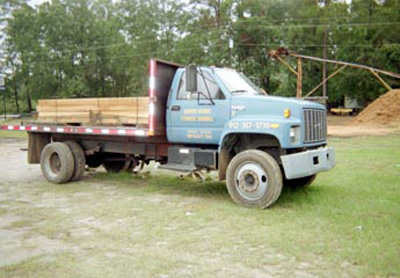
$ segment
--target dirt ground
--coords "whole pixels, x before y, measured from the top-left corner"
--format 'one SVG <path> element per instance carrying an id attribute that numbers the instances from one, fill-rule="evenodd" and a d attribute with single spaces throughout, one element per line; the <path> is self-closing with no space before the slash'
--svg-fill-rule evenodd
<path id="1" fill-rule="evenodd" d="M 27 140 L 21 139 L 14 139 L 0 138 L 0 155 L 1 153 L 0 162 L 0 183 L 27 182 L 37 181 L 40 182 L 44 182 L 45 180 L 41 174 L 39 165 L 29 165 L 27 162 L 27 152 L 23 151 L 27 149 Z"/>
<path id="2" fill-rule="evenodd" d="M 111 182 L 87 177 L 83 181 L 66 186 L 54 186 L 45 182 L 38 165 L 28 165 L 26 161 L 26 152 L 19 151 L 27 145 L 26 139 L 0 139 L 0 277 L 88 277 L 258 277 L 354 277 L 357 272 L 357 268 L 345 264 L 333 267 L 319 258 L 306 258 L 299 260 L 260 242 L 253 246 L 239 233 L 225 235 L 224 229 L 220 230 L 207 223 L 207 216 L 199 226 L 194 223 L 193 209 L 204 205 L 197 196 L 184 197 L 172 194 L 164 195 L 153 192 L 145 197 L 132 195 L 128 189 L 119 187 Z M 213 243 L 207 244 L 209 238 L 225 240 L 230 236 L 235 244 L 231 246 L 218 247 Z M 212 205 L 218 206 L 218 202 L 229 202 L 225 189 L 217 190 L 224 195 L 216 202 L 211 199 Z M 159 205 L 169 212 L 167 220 L 158 210 Z M 192 239 L 205 238 L 200 245 L 193 245 Z M 174 247 L 181 251 L 173 253 Z M 241 224 L 252 226 L 251 222 Z M 139 186 L 144 183 L 139 181 Z"/>
<path id="3" fill-rule="evenodd" d="M 368 135 L 379 136 L 384 136 L 392 134 L 400 133 L 400 122 L 398 126 L 394 124 L 390 126 L 372 125 L 354 125 L 353 123 L 355 116 L 334 116 L 330 115 L 332 116 L 328 116 L 328 136 L 339 137 L 370 136 Z"/>

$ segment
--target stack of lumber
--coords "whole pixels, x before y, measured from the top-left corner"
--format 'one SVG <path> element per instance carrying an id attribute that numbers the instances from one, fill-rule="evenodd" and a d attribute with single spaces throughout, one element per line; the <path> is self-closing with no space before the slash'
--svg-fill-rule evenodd
<path id="1" fill-rule="evenodd" d="M 148 97 L 124 97 L 122 98 L 93 98 L 71 99 L 63 99 L 39 100 L 37 105 L 38 117 L 38 121 L 46 123 L 69 124 L 96 125 L 132 125 L 139 126 L 148 125 L 148 116 L 149 102 Z"/>

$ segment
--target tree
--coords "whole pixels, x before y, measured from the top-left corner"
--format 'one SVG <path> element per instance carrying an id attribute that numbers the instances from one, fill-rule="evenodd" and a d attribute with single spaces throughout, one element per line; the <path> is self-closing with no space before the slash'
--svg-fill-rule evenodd
<path id="1" fill-rule="evenodd" d="M 20 0 L 10 0 L 1 4 L 3 14 L 2 19 L 6 21 L 3 55 L 9 75 L 8 95 L 14 95 L 16 110 L 20 110 L 18 99 L 23 96 L 23 110 L 32 110 L 36 99 L 54 97 L 126 96 L 132 95 L 147 94 L 147 81 L 148 59 L 157 57 L 183 64 L 195 63 L 205 65 L 230 66 L 242 71 L 271 94 L 295 96 L 296 76 L 279 62 L 268 58 L 267 52 L 282 46 L 303 54 L 365 64 L 396 72 L 400 72 L 399 24 L 400 18 L 400 3 L 396 0 L 369 1 L 353 0 L 351 4 L 334 0 L 203 0 L 180 1 L 166 0 L 123 0 L 119 1 L 105 0 L 55 0 L 33 7 Z M 355 70 L 345 70 L 329 83 L 329 101 L 341 100 L 346 93 L 363 100 L 372 100 L 384 91 L 380 85 L 369 73 Z M 320 82 L 325 70 L 333 71 L 335 66 L 329 65 L 324 69 L 320 63 L 304 62 L 303 91 L 309 91 Z M 387 80 L 394 86 L 400 87 L 398 80 Z M 289 60 L 292 66 L 296 68 L 296 61 Z"/>

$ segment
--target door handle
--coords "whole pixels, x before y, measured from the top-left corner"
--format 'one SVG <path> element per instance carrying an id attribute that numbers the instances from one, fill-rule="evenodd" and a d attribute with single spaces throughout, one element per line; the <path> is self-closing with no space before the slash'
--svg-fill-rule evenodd
<path id="1" fill-rule="evenodd" d="M 180 106 L 178 105 L 174 105 L 171 107 L 171 111 L 180 111 Z"/>

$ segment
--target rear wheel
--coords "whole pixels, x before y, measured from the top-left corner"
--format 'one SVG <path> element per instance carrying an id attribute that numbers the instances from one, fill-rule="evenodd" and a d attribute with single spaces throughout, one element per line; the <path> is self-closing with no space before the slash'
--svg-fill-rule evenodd
<path id="1" fill-rule="evenodd" d="M 74 159 L 74 170 L 73 174 L 71 178 L 71 181 L 76 181 L 82 178 L 83 175 L 85 170 L 86 161 L 85 154 L 83 150 L 77 142 L 73 141 L 66 141 L 65 143 L 67 144 L 71 151 L 73 155 Z"/>
<path id="2" fill-rule="evenodd" d="M 300 178 L 288 180 L 285 179 L 284 181 L 284 185 L 289 187 L 296 188 L 302 188 L 309 187 L 314 181 L 316 177 L 316 174 L 312 175 Z"/>
<path id="3" fill-rule="evenodd" d="M 94 155 L 90 155 L 86 156 L 86 163 L 89 168 L 97 168 L 101 166 L 103 162 L 103 161 L 102 157 L 98 154 L 92 154 Z"/>
<path id="4" fill-rule="evenodd" d="M 131 160 L 127 160 L 128 156 L 127 155 L 119 154 L 113 154 L 108 157 L 109 160 L 105 160 L 102 165 L 106 170 L 107 172 L 116 173 L 123 171 L 128 171 L 132 170 L 131 165 L 132 167 L 132 162 Z"/>
<path id="5" fill-rule="evenodd" d="M 227 170 L 227 187 L 230 195 L 237 204 L 248 207 L 253 207 L 266 208 L 271 206 L 280 196 L 282 189 L 282 176 L 280 168 L 278 164 L 272 156 L 259 150 L 247 150 L 236 155 L 229 164 Z"/>
<path id="6" fill-rule="evenodd" d="M 58 184 L 65 183 L 69 181 L 73 175 L 74 171 L 74 158 L 72 153 L 68 146 L 64 143 L 59 142 L 55 142 L 47 145 L 43 150 L 41 154 L 41 161 L 40 159 L 42 173 L 48 181 Z"/>

